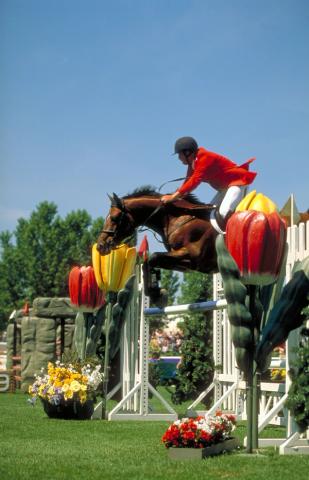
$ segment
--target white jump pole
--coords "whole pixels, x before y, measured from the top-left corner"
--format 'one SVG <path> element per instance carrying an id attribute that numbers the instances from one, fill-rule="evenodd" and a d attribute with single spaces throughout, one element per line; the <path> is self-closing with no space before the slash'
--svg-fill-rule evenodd
<path id="1" fill-rule="evenodd" d="M 223 300 L 211 301 L 202 302 L 189 304 L 170 306 L 163 308 L 156 308 L 158 307 L 150 308 L 146 308 L 144 311 L 145 316 L 149 317 L 152 316 L 158 316 L 175 314 L 188 313 L 196 313 L 208 311 L 212 311 L 226 308 L 227 304 L 226 300 L 224 298 Z"/>

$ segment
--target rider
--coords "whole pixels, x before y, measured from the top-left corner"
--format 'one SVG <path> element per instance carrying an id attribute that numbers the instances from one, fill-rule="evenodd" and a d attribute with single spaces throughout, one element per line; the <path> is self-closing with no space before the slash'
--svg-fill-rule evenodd
<path id="1" fill-rule="evenodd" d="M 180 137 L 175 143 L 174 154 L 178 154 L 179 159 L 183 164 L 188 166 L 186 178 L 182 185 L 177 189 L 175 193 L 162 196 L 161 200 L 164 204 L 173 202 L 185 196 L 196 188 L 202 182 L 209 183 L 217 192 L 211 203 L 217 206 L 215 215 L 220 228 L 224 230 L 226 221 L 241 199 L 243 195 L 245 187 L 253 182 L 257 173 L 249 171 L 249 165 L 255 158 L 251 158 L 245 163 L 239 166 L 227 158 L 216 153 L 209 151 L 202 147 L 199 147 L 195 139 L 191 137 Z"/>

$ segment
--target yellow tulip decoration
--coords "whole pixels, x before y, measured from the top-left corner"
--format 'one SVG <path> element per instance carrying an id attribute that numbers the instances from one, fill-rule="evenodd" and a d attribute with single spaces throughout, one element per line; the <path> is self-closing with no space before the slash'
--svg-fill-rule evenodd
<path id="1" fill-rule="evenodd" d="M 105 345 L 104 368 L 104 373 L 102 403 L 102 418 L 106 418 L 107 391 L 108 387 L 109 375 L 110 328 L 112 317 L 113 307 L 117 301 L 117 295 L 120 290 L 124 289 L 128 281 L 134 273 L 137 253 L 135 247 L 130 247 L 126 244 L 122 244 L 110 252 L 110 254 L 103 256 L 98 252 L 96 243 L 92 249 L 92 262 L 95 276 L 98 287 L 105 292 L 107 306 L 105 324 L 105 335 L 106 341 Z"/>
<path id="2" fill-rule="evenodd" d="M 255 189 L 253 191 L 246 195 L 238 205 L 235 211 L 237 212 L 240 211 L 251 210 L 260 211 L 266 214 L 269 214 L 274 212 L 278 212 L 277 206 L 270 198 L 266 196 L 261 193 L 257 193 Z"/>
<path id="3" fill-rule="evenodd" d="M 106 294 L 110 292 L 117 292 L 123 288 L 131 275 L 133 274 L 136 260 L 136 248 L 123 244 L 118 247 L 114 250 L 112 250 L 110 254 L 103 256 L 97 251 L 97 244 L 94 244 L 92 250 L 92 260 L 96 281 L 100 289 L 106 292 Z"/>

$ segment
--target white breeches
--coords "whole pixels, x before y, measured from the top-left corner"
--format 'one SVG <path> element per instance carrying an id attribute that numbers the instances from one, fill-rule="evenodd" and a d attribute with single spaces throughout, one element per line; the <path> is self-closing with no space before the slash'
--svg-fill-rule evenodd
<path id="1" fill-rule="evenodd" d="M 219 212 L 222 217 L 225 218 L 227 214 L 235 209 L 237 205 L 244 196 L 246 186 L 231 186 L 226 190 L 218 191 L 210 203 L 212 203 L 219 206 Z"/>

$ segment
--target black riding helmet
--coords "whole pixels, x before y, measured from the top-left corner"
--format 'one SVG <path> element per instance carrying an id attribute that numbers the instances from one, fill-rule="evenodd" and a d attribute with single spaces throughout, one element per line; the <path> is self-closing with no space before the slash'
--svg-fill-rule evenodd
<path id="1" fill-rule="evenodd" d="M 178 154 L 181 152 L 185 151 L 189 151 L 192 153 L 197 151 L 198 149 L 198 145 L 195 139 L 191 137 L 182 137 L 178 139 L 177 139 L 175 143 L 174 150 L 174 154 Z"/>

